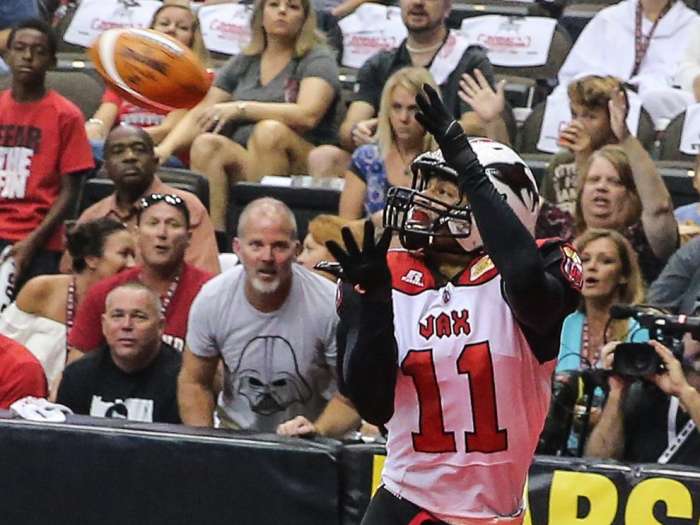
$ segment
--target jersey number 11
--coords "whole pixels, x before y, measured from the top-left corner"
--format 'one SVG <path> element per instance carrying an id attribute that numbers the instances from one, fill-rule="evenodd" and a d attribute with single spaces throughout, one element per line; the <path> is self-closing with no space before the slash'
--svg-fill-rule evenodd
<path id="1" fill-rule="evenodd" d="M 507 450 L 507 430 L 498 428 L 496 399 L 492 360 L 488 342 L 465 345 L 456 363 L 457 374 L 468 374 L 470 397 L 472 404 L 473 432 L 465 431 L 466 452 L 492 453 Z M 412 378 L 419 402 L 419 433 L 412 433 L 414 449 L 419 452 L 434 453 L 456 452 L 455 431 L 446 431 L 444 425 L 441 395 L 436 375 L 432 348 L 422 350 L 409 350 L 401 366 L 402 373 Z"/>

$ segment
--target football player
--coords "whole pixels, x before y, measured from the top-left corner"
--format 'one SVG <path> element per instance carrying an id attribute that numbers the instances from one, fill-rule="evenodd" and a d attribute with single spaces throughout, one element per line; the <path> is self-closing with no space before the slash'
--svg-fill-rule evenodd
<path id="1" fill-rule="evenodd" d="M 582 268 L 574 249 L 555 240 L 536 243 L 532 235 L 539 207 L 539 196 L 531 171 L 512 149 L 487 139 L 468 139 L 430 86 L 424 86 L 425 95 L 419 93 L 417 119 L 436 138 L 441 150 L 420 155 L 413 163 L 413 188 L 394 188 L 388 193 L 382 238 L 375 244 L 372 224 L 368 220 L 361 250 L 348 232 L 344 232 L 345 250 L 332 241 L 328 245 L 350 284 L 341 288 L 341 329 L 345 343 L 340 386 L 365 420 L 388 429 L 387 454 L 381 486 L 370 503 L 362 525 L 477 524 L 521 524 L 524 516 L 523 488 L 549 404 L 551 375 L 554 370 L 562 321 L 578 303 Z M 404 249 L 388 250 L 392 230 L 397 232 Z"/>

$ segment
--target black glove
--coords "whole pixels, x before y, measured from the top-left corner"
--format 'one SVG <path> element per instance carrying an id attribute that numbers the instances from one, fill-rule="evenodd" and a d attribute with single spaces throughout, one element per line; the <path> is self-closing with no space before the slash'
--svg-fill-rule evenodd
<path id="1" fill-rule="evenodd" d="M 468 179 L 474 176 L 480 177 L 483 173 L 483 169 L 469 143 L 468 138 L 460 124 L 449 112 L 435 90 L 429 84 L 423 84 L 423 90 L 426 94 L 418 93 L 415 98 L 420 111 L 415 114 L 416 119 L 428 132 L 432 134 L 439 145 L 446 162 L 460 175 L 458 183 L 461 191 L 464 192 L 464 186 Z"/>
<path id="2" fill-rule="evenodd" d="M 346 247 L 346 251 L 334 241 L 326 241 L 326 247 L 341 265 L 344 274 L 349 282 L 359 287 L 361 291 L 370 294 L 383 294 L 391 289 L 391 276 L 386 259 L 386 255 L 391 238 L 391 229 L 386 229 L 377 243 L 374 242 L 374 226 L 371 220 L 367 220 L 364 225 L 364 235 L 362 251 L 361 252 L 349 228 L 343 226 L 341 233 Z"/>

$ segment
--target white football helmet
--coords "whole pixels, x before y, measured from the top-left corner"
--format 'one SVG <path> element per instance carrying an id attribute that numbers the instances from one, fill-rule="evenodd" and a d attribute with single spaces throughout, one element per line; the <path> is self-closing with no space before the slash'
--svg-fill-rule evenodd
<path id="1" fill-rule="evenodd" d="M 471 252 L 480 249 L 483 245 L 479 230 L 468 203 L 463 201 L 455 205 L 448 204 L 423 193 L 430 179 L 436 176 L 457 184 L 457 173 L 445 161 L 440 149 L 418 155 L 411 165 L 413 176 L 411 188 L 393 187 L 388 190 L 383 217 L 384 227 L 397 231 L 403 246 L 408 249 L 415 249 L 432 245 L 438 238 L 452 237 L 464 251 Z M 520 220 L 533 236 L 540 206 L 540 199 L 535 178 L 527 165 L 511 148 L 489 139 L 470 137 L 469 142 L 497 192 L 502 195 Z"/>

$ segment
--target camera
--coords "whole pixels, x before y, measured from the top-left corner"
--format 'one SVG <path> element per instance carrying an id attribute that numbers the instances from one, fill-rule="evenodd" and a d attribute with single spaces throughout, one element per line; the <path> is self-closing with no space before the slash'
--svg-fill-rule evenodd
<path id="1" fill-rule="evenodd" d="M 634 377 L 640 377 L 663 372 L 662 361 L 652 346 L 646 343 L 621 343 L 615 348 L 613 365 L 612 369 L 613 373 L 623 376 Z"/>
<path id="2" fill-rule="evenodd" d="M 610 310 L 610 319 L 617 319 L 634 318 L 642 328 L 646 328 L 649 332 L 652 339 L 659 341 L 670 349 L 680 362 L 683 358 L 683 347 L 681 339 L 685 333 L 690 333 L 694 339 L 700 340 L 700 318 L 681 315 L 668 315 L 652 307 L 640 306 L 613 305 Z M 646 343 L 622 343 L 615 348 L 612 371 L 619 375 L 636 378 L 658 373 L 663 373 L 665 369 L 660 358 L 652 346 Z"/>

